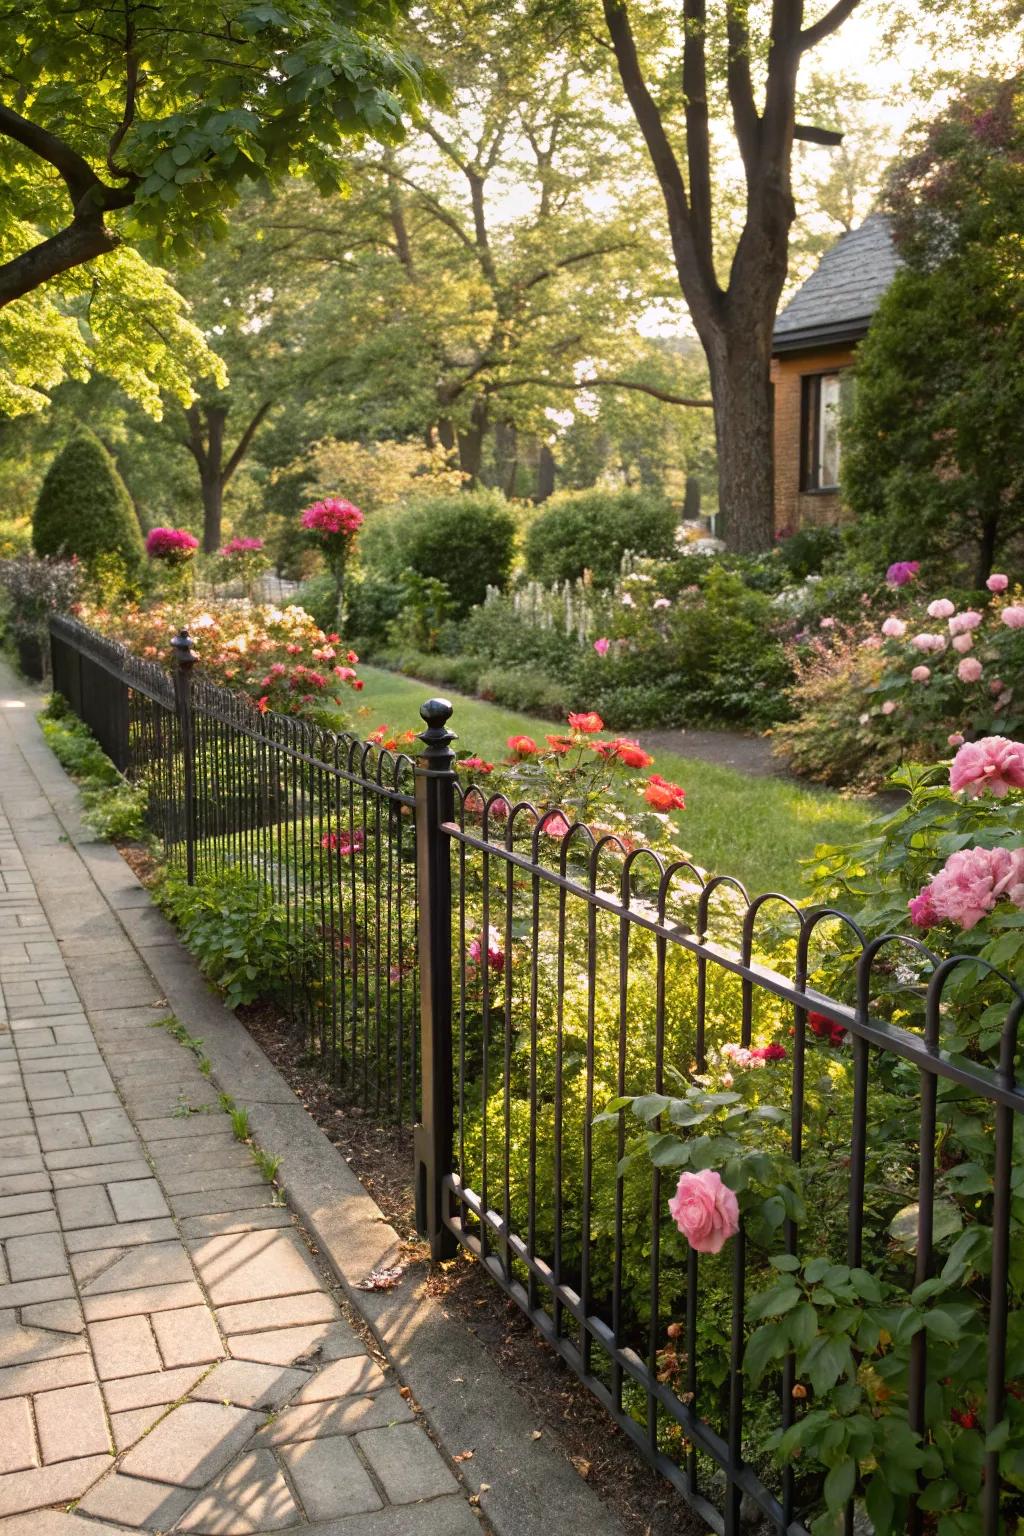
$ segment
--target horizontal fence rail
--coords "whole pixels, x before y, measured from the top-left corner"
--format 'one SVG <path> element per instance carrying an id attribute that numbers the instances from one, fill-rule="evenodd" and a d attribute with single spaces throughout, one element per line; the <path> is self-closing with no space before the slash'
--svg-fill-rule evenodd
<path id="1" fill-rule="evenodd" d="M 517 803 L 460 780 L 445 700 L 424 704 L 423 750 L 414 761 L 279 715 L 196 678 L 188 636 L 178 636 L 174 677 L 69 619 L 53 623 L 54 682 L 131 779 L 148 787 L 151 822 L 172 863 L 199 881 L 239 870 L 262 881 L 286 921 L 290 998 L 320 1065 L 352 1098 L 398 1118 L 415 1118 L 416 1221 L 437 1260 L 468 1249 L 614 1419 L 623 1433 L 715 1532 L 806 1536 L 826 1508 L 826 1466 L 818 1456 L 781 1460 L 775 1449 L 828 1404 L 829 1435 L 858 1437 L 878 1423 L 934 1449 L 953 1421 L 976 1460 L 972 1535 L 1009 1536 L 1024 1519 L 1024 1493 L 1001 1476 L 1001 1432 L 1009 1399 L 1024 1395 L 1024 1373 L 1008 1364 L 1024 1357 L 1024 1257 L 1010 1246 L 1012 1207 L 1024 1191 L 1024 1110 L 1020 1058 L 1021 984 L 972 959 L 943 960 L 905 934 L 868 938 L 850 918 L 772 894 L 751 900 L 742 884 L 576 825 L 569 810 Z M 668 1210 L 681 1172 L 717 1175 L 742 1198 L 735 1230 L 692 1247 Z M 874 1457 L 856 1453 L 838 1530 L 870 1529 L 859 1506 Z M 967 965 L 984 1001 L 982 1027 L 967 1038 L 954 992 Z M 908 1533 L 944 1531 L 910 1471 Z M 844 1408 L 813 1358 L 828 1349 L 851 1397 Z M 794 1331 L 772 1343 L 773 1293 Z M 971 1382 L 969 1401 L 950 1402 L 952 1376 Z M 974 1277 L 958 1294 L 956 1264 Z"/>

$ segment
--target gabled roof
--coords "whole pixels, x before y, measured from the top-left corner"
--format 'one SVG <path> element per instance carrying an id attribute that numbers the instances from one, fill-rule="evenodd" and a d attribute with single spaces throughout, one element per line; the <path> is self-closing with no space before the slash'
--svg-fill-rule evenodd
<path id="1" fill-rule="evenodd" d="M 871 214 L 861 225 L 840 237 L 776 319 L 773 336 L 774 353 L 797 351 L 818 346 L 859 340 L 865 335 L 874 311 L 901 264 L 894 248 L 888 219 L 881 213 Z"/>

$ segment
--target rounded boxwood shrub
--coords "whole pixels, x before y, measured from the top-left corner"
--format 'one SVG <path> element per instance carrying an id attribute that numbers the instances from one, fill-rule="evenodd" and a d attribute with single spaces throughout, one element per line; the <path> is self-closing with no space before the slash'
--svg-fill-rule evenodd
<path id="1" fill-rule="evenodd" d="M 411 569 L 423 578 L 434 578 L 445 583 L 451 595 L 454 616 L 460 617 L 485 598 L 487 586 L 505 586 L 512 563 L 517 522 L 508 501 L 496 491 L 475 491 L 412 499 L 393 511 L 369 518 L 360 553 L 368 571 L 400 580 L 403 571 Z"/>
<path id="2" fill-rule="evenodd" d="M 558 493 L 549 500 L 530 526 L 526 538 L 527 573 L 543 582 L 572 581 L 589 569 L 596 585 L 611 586 L 619 574 L 624 552 L 654 557 L 669 557 L 673 552 L 677 518 L 668 500 L 654 492 L 625 490 L 613 492 L 594 490 Z"/>
<path id="3" fill-rule="evenodd" d="M 92 432 L 79 427 L 52 462 L 42 483 L 33 518 L 33 543 L 36 553 L 43 556 L 74 555 L 88 564 L 105 555 L 117 555 L 130 570 L 139 566 L 143 553 L 142 536 L 131 499 L 112 457 Z"/>

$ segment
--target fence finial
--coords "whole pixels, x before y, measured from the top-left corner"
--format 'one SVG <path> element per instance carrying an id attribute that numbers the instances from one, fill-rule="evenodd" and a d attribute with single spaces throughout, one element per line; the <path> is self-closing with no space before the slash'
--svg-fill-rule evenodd
<path id="1" fill-rule="evenodd" d="M 447 729 L 447 723 L 453 712 L 453 706 L 447 699 L 433 698 L 426 701 L 420 708 L 421 716 L 428 728 L 417 737 L 424 745 L 425 750 L 422 756 L 429 759 L 433 767 L 450 768 L 455 758 L 450 745 L 458 736 Z"/>
<path id="2" fill-rule="evenodd" d="M 171 646 L 176 668 L 186 670 L 193 668 L 198 660 L 191 637 L 186 626 L 182 627 L 171 640 Z"/>

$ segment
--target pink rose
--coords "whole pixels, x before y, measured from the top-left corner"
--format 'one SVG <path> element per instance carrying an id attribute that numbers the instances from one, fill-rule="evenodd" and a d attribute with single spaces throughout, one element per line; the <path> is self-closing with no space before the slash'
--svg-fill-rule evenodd
<path id="1" fill-rule="evenodd" d="M 986 585 L 987 589 L 994 593 L 1004 592 L 1007 589 L 1009 582 L 1007 575 L 1000 573 L 994 573 L 987 578 Z"/>
<path id="2" fill-rule="evenodd" d="M 886 700 L 881 707 L 881 713 L 886 716 L 892 715 L 896 711 L 897 705 L 895 701 L 891 700 Z"/>
<path id="3" fill-rule="evenodd" d="M 544 819 L 543 830 L 546 835 L 556 840 L 563 840 L 570 830 L 570 826 L 562 814 L 555 813 Z"/>
<path id="4" fill-rule="evenodd" d="M 739 1228 L 739 1210 L 736 1194 L 724 1184 L 717 1171 L 706 1169 L 696 1173 L 682 1172 L 675 1193 L 668 1203 L 670 1213 L 678 1229 L 696 1252 L 717 1254 Z"/>
<path id="5" fill-rule="evenodd" d="M 918 902 L 927 894 L 936 920 L 949 920 L 964 931 L 969 931 L 994 908 L 997 901 L 1005 894 L 1018 909 L 1024 907 L 1024 848 L 975 848 L 961 849 L 951 855 L 919 897 Z"/>
<path id="6" fill-rule="evenodd" d="M 891 638 L 901 638 L 906 632 L 907 626 L 905 622 L 899 619 L 895 615 L 890 615 L 883 623 L 881 627 L 882 634 Z"/>
<path id="7" fill-rule="evenodd" d="M 953 762 L 950 772 L 950 788 L 955 793 L 962 791 L 973 797 L 987 790 L 997 798 L 1003 798 L 1009 789 L 1024 789 L 1024 744 L 1001 736 L 990 736 L 961 746 Z"/>
<path id="8" fill-rule="evenodd" d="M 938 919 L 932 903 L 931 886 L 927 885 L 922 888 L 918 896 L 909 900 L 908 907 L 912 923 L 918 928 L 925 929 L 934 926 Z"/>
<path id="9" fill-rule="evenodd" d="M 982 674 L 982 664 L 974 657 L 965 657 L 958 665 L 958 676 L 962 682 L 971 683 L 978 681 Z"/>
<path id="10" fill-rule="evenodd" d="M 955 613 L 955 606 L 949 599 L 941 598 L 934 601 L 928 605 L 927 612 L 930 617 L 941 619 L 947 619 Z"/>
<path id="11" fill-rule="evenodd" d="M 920 665 L 913 668 L 911 672 L 911 679 L 916 682 L 922 683 L 928 681 L 931 675 L 931 671 L 928 666 Z"/>
<path id="12" fill-rule="evenodd" d="M 951 617 L 948 622 L 949 633 L 954 636 L 968 632 L 978 627 L 982 622 L 982 616 L 979 612 L 972 610 L 966 610 Z"/>
<path id="13" fill-rule="evenodd" d="M 610 648 L 610 640 L 604 636 L 595 640 L 593 647 L 596 653 L 602 657 L 606 656 Z"/>
<path id="14" fill-rule="evenodd" d="M 1000 615 L 1001 621 L 1009 627 L 1014 628 L 1024 628 L 1024 605 L 1010 605 L 1003 609 Z"/>
<path id="15" fill-rule="evenodd" d="M 486 945 L 488 963 L 492 970 L 501 972 L 505 970 L 506 960 L 499 932 L 493 926 L 489 926 Z M 468 947 L 468 954 L 471 961 L 478 965 L 481 963 L 484 947 L 482 934 L 473 939 Z"/>
<path id="16" fill-rule="evenodd" d="M 973 636 L 968 632 L 955 635 L 952 639 L 951 644 L 956 651 L 961 654 L 967 654 L 973 647 Z"/>

